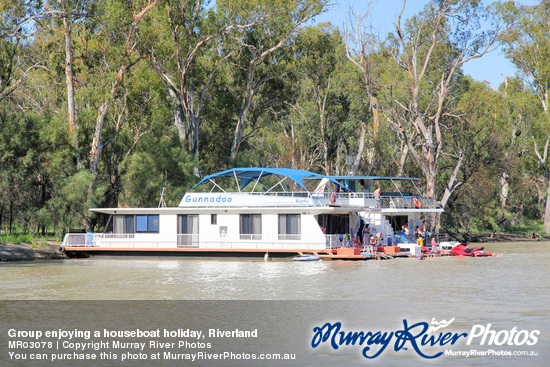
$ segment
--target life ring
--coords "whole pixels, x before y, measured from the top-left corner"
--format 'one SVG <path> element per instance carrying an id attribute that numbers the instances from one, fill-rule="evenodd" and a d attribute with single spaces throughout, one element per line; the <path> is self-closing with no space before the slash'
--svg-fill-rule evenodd
<path id="1" fill-rule="evenodd" d="M 419 209 L 421 208 L 421 204 L 419 200 L 417 198 L 413 198 L 413 202 L 415 206 Z"/>
<path id="2" fill-rule="evenodd" d="M 333 191 L 333 193 L 331 193 L 330 198 L 330 202 L 331 204 L 335 204 L 336 200 L 336 195 Z"/>

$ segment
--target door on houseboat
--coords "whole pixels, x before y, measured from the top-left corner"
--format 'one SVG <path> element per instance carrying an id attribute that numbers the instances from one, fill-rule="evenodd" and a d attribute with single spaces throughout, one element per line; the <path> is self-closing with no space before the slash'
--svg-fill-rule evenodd
<path id="1" fill-rule="evenodd" d="M 199 238 L 198 215 L 178 215 L 178 234 L 177 247 L 199 247 Z"/>

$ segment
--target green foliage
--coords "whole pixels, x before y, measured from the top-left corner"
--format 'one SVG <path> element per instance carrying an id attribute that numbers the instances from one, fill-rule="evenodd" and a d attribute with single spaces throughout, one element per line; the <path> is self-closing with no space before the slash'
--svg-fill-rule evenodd
<path id="1" fill-rule="evenodd" d="M 434 18 L 428 15 L 444 2 L 430 1 L 422 12 L 403 23 L 403 32 L 419 31 L 417 43 L 400 44 L 397 32 L 371 41 L 373 48 L 367 52 L 372 90 L 381 106 L 377 129 L 364 77 L 347 57 L 344 33 L 330 24 L 292 28 L 296 22 L 325 8 L 324 0 L 159 1 L 135 24 L 136 16 L 149 2 L 110 0 L 67 2 L 74 16 L 70 16 L 77 120 L 76 143 L 68 130 L 65 41 L 60 16 L 45 16 L 21 33 L 36 32 L 23 43 L 15 37 L 0 36 L 0 143 L 0 233 L 19 233 L 24 237 L 1 237 L 3 241 L 32 243 L 37 236 L 53 233 L 58 236 L 73 228 L 104 225 L 103 218 L 90 214 L 89 208 L 125 206 L 155 207 L 159 202 L 162 182 L 167 178 L 166 203 L 176 207 L 184 193 L 196 183 L 195 168 L 203 175 L 226 168 L 238 121 L 244 109 L 249 108 L 235 165 L 303 168 L 330 174 L 348 173 L 348 158 L 357 154 L 365 125 L 365 148 L 358 174 L 423 176 L 423 170 L 399 139 L 395 126 L 388 123 L 394 111 L 411 120 L 411 84 L 404 66 L 405 52 L 416 51 L 418 63 L 429 52 Z M 466 153 L 441 223 L 450 230 L 539 232 L 547 188 L 544 168 L 532 146 L 545 147 L 549 120 L 544 108 L 550 61 L 545 23 L 548 18 L 548 1 L 522 8 L 509 2 L 497 6 L 499 14 L 513 26 L 503 36 L 508 56 L 529 78 L 523 80 L 511 78 L 496 91 L 472 80 L 458 68 L 453 76 L 448 98 L 444 100 L 441 135 L 446 148 L 439 158 L 435 192 L 439 199 L 447 186 L 461 149 Z M 472 56 L 480 52 L 494 29 L 477 28 L 477 16 L 487 16 L 478 1 L 451 1 L 451 5 L 463 16 L 444 20 L 434 35 L 436 42 L 425 78 L 418 83 L 418 106 L 429 128 L 437 106 L 438 87 L 465 45 Z M 18 2 L 10 0 L 0 3 L 2 29 L 8 30 L 20 20 L 44 10 L 40 1 Z M 101 152 L 97 172 L 90 173 L 90 155 L 101 105 L 111 99 L 100 140 Z M 112 88 L 123 65 L 131 65 L 114 94 Z M 421 150 L 424 143 L 415 137 L 414 145 Z M 254 95 L 247 107 L 245 101 L 251 90 Z M 267 51 L 284 41 L 274 53 Z M 48 6 L 62 8 L 58 1 Z M 196 117 L 197 133 L 191 117 Z M 134 37 L 127 43 L 131 29 Z"/>

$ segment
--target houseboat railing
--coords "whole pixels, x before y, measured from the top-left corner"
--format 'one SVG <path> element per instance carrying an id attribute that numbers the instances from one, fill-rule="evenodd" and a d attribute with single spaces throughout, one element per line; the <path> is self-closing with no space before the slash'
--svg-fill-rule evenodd
<path id="1" fill-rule="evenodd" d="M 318 243 L 303 241 L 301 235 L 287 235 L 274 237 L 264 236 L 264 240 L 254 240 L 252 235 L 242 240 L 236 240 L 223 239 L 216 241 L 202 241 L 199 234 L 178 234 L 175 240 L 164 240 L 157 235 L 152 235 L 89 233 L 87 234 L 66 234 L 62 244 L 63 248 L 72 247 L 128 248 L 163 248 L 193 248 L 216 249 L 264 249 L 268 248 L 279 249 L 307 249 L 318 250 Z M 326 249 L 335 249 L 355 246 L 353 240 L 346 240 L 345 235 L 335 234 L 324 235 Z M 394 234 L 385 236 L 377 242 L 377 246 L 390 245 L 395 245 L 399 243 L 418 243 L 413 234 L 409 236 Z M 449 239 L 446 233 L 436 233 L 426 238 L 428 246 L 433 236 L 438 244 Z M 365 235 L 362 241 L 363 245 L 368 245 L 368 235 Z"/>
<path id="2" fill-rule="evenodd" d="M 240 234 L 240 239 L 243 240 L 247 240 L 251 241 L 252 240 L 261 241 L 262 239 L 262 234 Z"/>
<path id="3" fill-rule="evenodd" d="M 226 237 L 219 240 L 213 241 L 204 240 L 199 234 L 181 234 L 174 236 L 172 241 L 158 235 L 138 234 L 121 234 L 101 233 L 75 234 L 71 233 L 65 235 L 62 246 L 63 248 L 72 247 L 122 248 L 157 248 L 161 249 L 172 248 L 231 249 L 264 249 L 268 248 L 279 249 L 304 249 L 319 250 L 318 242 L 306 242 L 301 235 L 279 235 L 271 236 L 258 234 L 244 235 L 240 235 L 238 240 L 230 239 Z"/>
<path id="4" fill-rule="evenodd" d="M 394 245 L 400 243 L 418 243 L 418 238 L 413 235 L 393 234 L 386 237 L 384 241 L 386 245 Z M 442 242 L 448 241 L 448 233 L 431 233 L 422 237 L 422 243 L 425 245 L 430 245 L 432 236 L 438 244 Z"/>
<path id="5" fill-rule="evenodd" d="M 304 198 L 311 199 L 314 206 L 338 206 L 370 208 L 395 209 L 414 209 L 418 210 L 427 209 L 441 209 L 440 205 L 434 197 L 415 196 L 406 194 L 394 193 L 376 197 L 372 193 L 358 192 L 341 192 L 337 193 L 331 192 L 314 193 L 302 192 L 240 192 L 238 193 L 224 193 L 227 195 L 247 195 L 255 197 L 267 196 L 268 197 L 293 198 Z M 289 202 L 287 203 L 282 202 L 274 205 L 293 206 L 303 206 L 304 202 Z M 219 206 L 215 204 L 204 203 L 204 205 L 194 205 L 190 202 L 186 207 L 215 207 Z M 265 204 L 262 206 L 269 206 L 272 204 Z"/>

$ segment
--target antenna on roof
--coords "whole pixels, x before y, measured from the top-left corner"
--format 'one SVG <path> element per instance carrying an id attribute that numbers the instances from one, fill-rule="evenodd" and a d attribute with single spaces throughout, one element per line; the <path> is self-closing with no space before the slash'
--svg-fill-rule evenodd
<path id="1" fill-rule="evenodd" d="M 166 206 L 166 204 L 164 198 L 164 194 L 166 193 L 167 179 L 167 173 L 165 170 L 165 174 L 161 182 L 161 187 L 160 198 L 158 206 L 159 208 L 163 207 L 164 209 Z"/>

